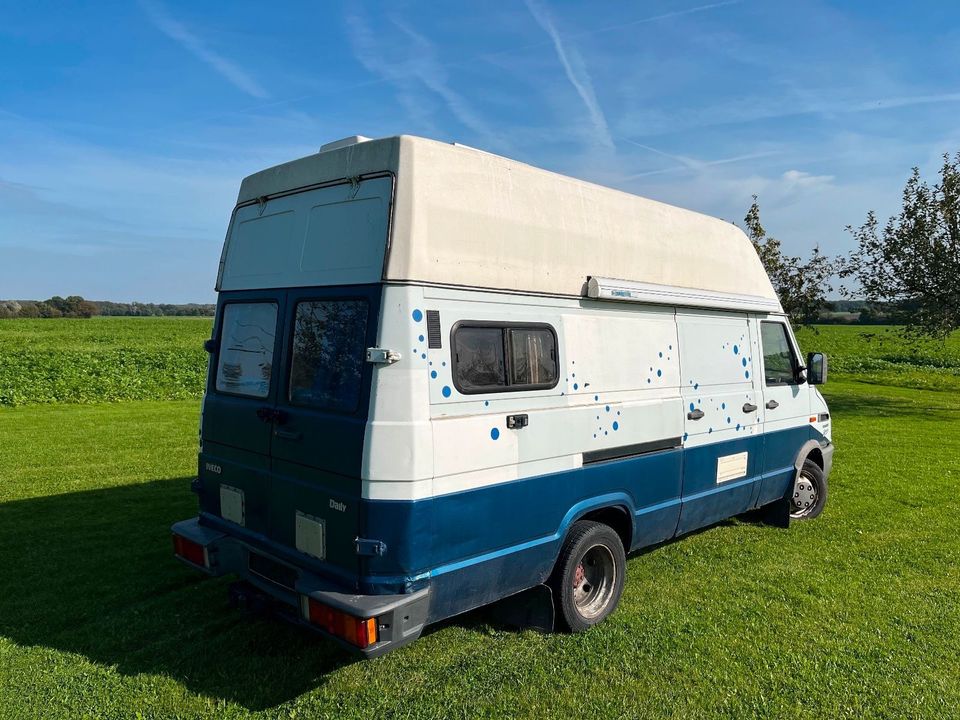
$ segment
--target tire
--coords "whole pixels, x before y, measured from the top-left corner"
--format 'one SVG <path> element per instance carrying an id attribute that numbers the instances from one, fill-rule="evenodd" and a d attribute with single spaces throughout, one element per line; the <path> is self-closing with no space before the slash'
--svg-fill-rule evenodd
<path id="1" fill-rule="evenodd" d="M 806 459 L 791 488 L 788 499 L 790 503 L 790 520 L 807 520 L 816 518 L 821 514 L 827 501 L 828 489 L 827 481 L 822 469 L 812 460 Z"/>
<path id="2" fill-rule="evenodd" d="M 560 552 L 550 583 L 558 610 L 558 627 L 569 632 L 581 632 L 599 623 L 616 608 L 622 594 L 625 576 L 626 559 L 623 545 L 617 533 L 607 525 L 592 521 L 577 521 L 570 529 Z"/>

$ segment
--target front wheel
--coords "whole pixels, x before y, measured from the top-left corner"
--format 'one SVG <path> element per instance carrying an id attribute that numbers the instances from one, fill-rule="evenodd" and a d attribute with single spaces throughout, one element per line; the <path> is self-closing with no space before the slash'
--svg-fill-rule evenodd
<path id="1" fill-rule="evenodd" d="M 623 591 L 626 561 L 623 545 L 618 535 L 608 526 L 594 521 L 578 521 L 572 526 L 562 547 L 551 582 L 559 610 L 560 626 L 572 632 L 581 632 L 600 622 L 616 608 Z"/>
<path id="2" fill-rule="evenodd" d="M 802 520 L 816 518 L 822 511 L 827 501 L 827 483 L 823 470 L 815 463 L 807 458 L 804 463 L 794 482 L 790 498 L 790 516 L 792 520 Z"/>

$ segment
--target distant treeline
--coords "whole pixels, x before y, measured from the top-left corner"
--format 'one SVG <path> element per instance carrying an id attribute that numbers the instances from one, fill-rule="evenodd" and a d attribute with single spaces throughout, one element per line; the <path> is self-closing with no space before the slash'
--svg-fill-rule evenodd
<path id="1" fill-rule="evenodd" d="M 120 303 L 108 301 L 95 301 L 87 300 L 80 296 L 71 296 L 65 297 L 55 296 L 46 300 L 0 300 L 0 318 L 89 318 L 97 315 L 110 316 L 214 316 L 215 304 L 208 304 L 128 303 Z"/>
<path id="2" fill-rule="evenodd" d="M 820 313 L 818 322 L 825 324 L 897 325 L 908 324 L 910 313 L 912 307 L 910 303 L 871 303 L 861 300 L 835 300 L 826 302 Z"/>
<path id="3" fill-rule="evenodd" d="M 216 304 L 123 303 L 87 300 L 80 296 L 54 297 L 44 301 L 24 300 L 0 300 L 0 318 L 45 318 L 68 317 L 88 318 L 96 315 L 109 316 L 214 316 Z M 826 324 L 905 324 L 908 307 L 906 303 L 885 303 L 873 304 L 860 300 L 834 300 L 827 301 L 819 316 L 818 322 Z"/>

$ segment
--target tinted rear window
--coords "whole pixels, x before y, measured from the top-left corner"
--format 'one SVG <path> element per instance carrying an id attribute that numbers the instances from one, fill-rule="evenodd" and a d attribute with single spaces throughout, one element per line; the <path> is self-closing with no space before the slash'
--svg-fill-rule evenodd
<path id="1" fill-rule="evenodd" d="M 342 412 L 355 412 L 361 393 L 361 379 L 365 356 L 365 339 L 369 306 L 365 300 L 318 300 L 298 303 L 296 307 L 289 389 L 289 400 L 292 404 Z"/>
<path id="2" fill-rule="evenodd" d="M 278 309 L 275 302 L 252 302 L 248 303 L 231 303 L 224 306 L 221 327 L 221 340 L 217 366 L 216 389 L 221 392 L 260 398 L 266 397 L 270 390 Z"/>

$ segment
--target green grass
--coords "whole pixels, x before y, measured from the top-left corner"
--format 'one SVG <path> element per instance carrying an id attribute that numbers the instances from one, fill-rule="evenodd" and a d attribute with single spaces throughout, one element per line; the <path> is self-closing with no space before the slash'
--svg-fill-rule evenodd
<path id="1" fill-rule="evenodd" d="M 834 376 L 855 378 L 863 382 L 921 389 L 934 389 L 960 391 L 960 332 L 955 332 L 946 340 L 907 341 L 898 327 L 878 326 L 819 326 L 815 328 L 804 328 L 796 334 L 804 352 L 815 351 L 825 352 L 829 356 L 830 371 Z"/>
<path id="2" fill-rule="evenodd" d="M 188 481 L 195 468 L 197 403 L 192 401 L 0 408 L 0 716 L 15 718 L 237 717 L 440 718 L 460 717 L 843 718 L 955 717 L 960 703 L 960 499 L 960 397 L 954 394 L 839 380 L 825 386 L 834 414 L 837 449 L 829 503 L 821 518 L 784 530 L 733 520 L 632 558 L 621 608 L 597 628 L 578 636 L 515 632 L 498 625 L 496 611 L 477 611 L 435 628 L 413 645 L 373 661 L 361 662 L 329 643 L 274 620 L 250 618 L 228 607 L 225 580 L 203 579 L 172 560 L 168 525 L 196 512 Z"/>
<path id="3" fill-rule="evenodd" d="M 207 356 L 201 346 L 211 333 L 211 318 L 166 318 L 124 318 L 0 320 L 0 407 L 44 403 L 79 403 L 151 399 L 160 400 L 200 398 L 205 380 Z M 907 343 L 894 328 L 862 326 L 821 326 L 815 330 L 805 329 L 798 334 L 803 350 L 822 350 L 830 356 L 831 372 L 837 378 L 852 377 L 877 384 L 917 388 L 960 391 L 960 332 L 944 342 Z"/>
<path id="4" fill-rule="evenodd" d="M 170 318 L 106 318 L 86 319 L 0 320 L 0 406 L 68 402 L 76 403 L 144 399 L 198 398 L 202 395 L 207 358 L 202 341 L 211 335 L 211 318 L 174 317 Z"/>

